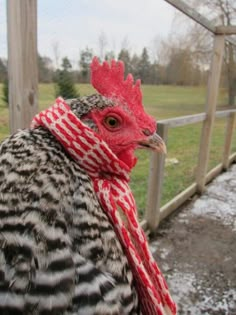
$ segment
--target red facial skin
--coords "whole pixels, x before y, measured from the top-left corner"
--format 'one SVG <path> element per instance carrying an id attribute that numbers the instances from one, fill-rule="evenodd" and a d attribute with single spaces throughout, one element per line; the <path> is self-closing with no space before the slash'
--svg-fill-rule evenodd
<path id="1" fill-rule="evenodd" d="M 156 124 L 155 120 L 144 112 L 142 113 L 142 117 L 139 119 L 124 106 L 120 105 L 115 105 L 117 106 L 108 107 L 103 110 L 94 110 L 89 113 L 85 118 L 92 119 L 98 128 L 99 132 L 98 132 L 101 137 L 108 145 L 113 152 L 121 160 L 127 165 L 130 169 L 136 165 L 137 159 L 134 154 L 134 150 L 140 146 L 138 142 L 147 139 L 148 137 L 156 132 Z"/>

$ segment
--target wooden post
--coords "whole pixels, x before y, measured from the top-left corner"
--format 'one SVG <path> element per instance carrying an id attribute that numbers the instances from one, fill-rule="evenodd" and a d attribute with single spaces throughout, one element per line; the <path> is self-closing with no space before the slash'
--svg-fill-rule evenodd
<path id="1" fill-rule="evenodd" d="M 213 55 L 212 60 L 208 82 L 207 99 L 206 106 L 206 118 L 203 124 L 200 146 L 200 149 L 196 176 L 197 188 L 198 192 L 202 193 L 204 191 L 205 187 L 206 176 L 208 164 L 210 148 L 211 138 L 216 109 L 218 94 L 222 64 L 223 57 L 224 51 L 224 35 L 215 35 L 214 40 Z"/>
<path id="2" fill-rule="evenodd" d="M 228 169 L 229 165 L 229 160 L 231 148 L 232 141 L 233 137 L 233 133 L 235 126 L 236 118 L 236 114 L 234 113 L 232 113 L 227 117 L 226 126 L 225 141 L 223 155 L 223 169 L 226 170 Z"/>
<path id="3" fill-rule="evenodd" d="M 38 111 L 38 82 L 37 59 L 37 0 L 7 0 L 7 16 L 8 38 L 8 64 L 9 86 L 9 103 L 10 133 L 14 133 L 17 129 L 29 127 L 32 118 Z"/>
<path id="4" fill-rule="evenodd" d="M 151 153 L 150 166 L 149 174 L 148 191 L 147 201 L 145 213 L 145 219 L 147 222 L 148 227 L 151 232 L 154 232 L 157 228 L 159 224 L 160 218 L 160 207 L 162 191 L 162 185 L 164 176 L 165 156 L 164 154 L 160 154 L 155 152 Z M 158 133 L 166 143 L 168 134 L 168 125 L 164 124 L 158 123 Z"/>

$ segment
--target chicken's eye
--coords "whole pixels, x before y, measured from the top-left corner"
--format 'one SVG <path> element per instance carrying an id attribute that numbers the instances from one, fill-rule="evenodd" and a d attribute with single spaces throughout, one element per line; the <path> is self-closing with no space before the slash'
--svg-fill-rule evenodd
<path id="1" fill-rule="evenodd" d="M 111 116 L 107 116 L 104 120 L 105 125 L 109 128 L 112 129 L 114 129 L 120 126 L 120 121 L 117 117 Z"/>

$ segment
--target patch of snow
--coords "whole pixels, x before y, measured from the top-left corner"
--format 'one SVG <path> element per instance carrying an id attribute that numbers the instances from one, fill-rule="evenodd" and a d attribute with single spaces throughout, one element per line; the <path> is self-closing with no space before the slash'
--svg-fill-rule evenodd
<path id="1" fill-rule="evenodd" d="M 152 254 L 156 252 L 158 248 L 158 242 L 156 241 L 154 242 L 149 243 L 149 248 Z"/>
<path id="2" fill-rule="evenodd" d="M 236 230 L 236 179 L 236 165 L 230 171 L 219 176 L 214 180 L 212 184 L 207 187 L 206 193 L 201 196 L 198 200 L 196 200 L 190 212 L 194 215 L 199 215 L 214 218 L 221 220 L 224 224 L 233 226 L 233 230 Z"/>
<path id="3" fill-rule="evenodd" d="M 235 306 L 236 300 L 236 291 L 232 289 L 229 289 L 223 293 L 223 294 L 219 302 L 215 301 L 214 296 L 210 290 L 204 288 L 200 282 L 197 286 L 195 275 L 190 273 L 184 273 L 175 271 L 167 279 L 168 284 L 172 297 L 178 306 L 179 311 L 178 313 L 182 315 L 187 315 L 191 314 L 198 315 L 208 314 L 208 309 L 215 312 L 219 312 L 219 314 L 232 315 L 229 311 L 230 307 L 232 310 Z M 201 297 L 198 301 L 194 296 L 198 295 L 198 297 L 200 292 Z"/>
<path id="4" fill-rule="evenodd" d="M 192 213 L 196 215 L 200 215 L 204 216 L 205 215 L 209 217 L 214 217 L 218 219 L 221 219 L 227 223 L 232 223 L 232 219 L 236 216 L 236 210 L 233 209 L 229 204 L 225 202 L 220 200 L 216 200 L 212 198 L 200 198 L 195 202 L 194 206 L 191 211 Z"/>
<path id="5" fill-rule="evenodd" d="M 196 280 L 195 276 L 194 274 L 186 273 L 175 272 L 169 277 L 168 277 L 167 281 L 171 295 L 173 299 L 176 303 L 178 307 L 178 313 L 182 315 L 192 314 L 197 315 L 199 314 L 197 312 L 198 306 L 192 305 L 190 296 L 196 292 L 196 290 L 193 285 Z"/>
<path id="6" fill-rule="evenodd" d="M 217 177 L 216 178 L 214 181 L 216 183 L 220 183 L 230 180 L 232 176 L 231 171 L 227 172 L 226 172 Z"/>
<path id="7" fill-rule="evenodd" d="M 156 241 L 150 243 L 149 247 L 152 253 L 154 253 L 158 251 L 159 254 L 162 259 L 166 259 L 171 250 L 171 248 L 166 247 L 168 246 L 162 247 L 160 247 L 160 243 L 157 239 Z"/>

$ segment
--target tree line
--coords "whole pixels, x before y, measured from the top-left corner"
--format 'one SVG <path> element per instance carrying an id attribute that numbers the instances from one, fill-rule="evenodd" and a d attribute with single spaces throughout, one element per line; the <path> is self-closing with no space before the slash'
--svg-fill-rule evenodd
<path id="1" fill-rule="evenodd" d="M 113 58 L 123 61 L 125 66 L 125 74 L 132 73 L 135 79 L 140 78 L 143 84 L 157 84 L 192 85 L 199 85 L 205 83 L 207 75 L 207 70 L 197 65 L 191 55 L 191 52 L 184 48 L 173 49 L 167 63 L 162 63 L 155 59 L 150 58 L 148 49 L 145 46 L 139 56 L 137 53 L 131 54 L 129 50 L 124 48 L 120 50 L 117 56 L 111 51 L 104 54 L 104 60 L 110 60 Z M 90 79 L 90 64 L 94 54 L 92 49 L 87 47 L 81 51 L 76 68 L 72 66 L 71 60 L 66 56 L 61 59 L 60 67 L 56 68 L 52 59 L 46 56 L 38 55 L 38 64 L 39 82 L 44 83 L 51 83 L 56 81 L 61 70 L 71 73 L 72 76 L 75 83 L 89 83 Z M 3 58 L 0 58 L 0 83 L 7 79 L 7 60 Z"/>
<path id="2" fill-rule="evenodd" d="M 135 79 L 141 79 L 143 84 L 193 86 L 206 84 L 208 76 L 208 62 L 200 61 L 198 57 L 191 49 L 191 47 L 184 45 L 171 43 L 167 41 L 160 46 L 156 57 L 151 58 L 148 50 L 145 46 L 139 56 L 137 53 L 132 54 L 127 48 L 122 48 L 117 56 L 111 51 L 104 53 L 103 59 L 108 61 L 114 58 L 123 61 L 125 68 L 125 75 L 131 72 Z M 40 83 L 55 83 L 55 96 L 61 95 L 66 98 L 77 97 L 79 94 L 75 87 L 75 83 L 90 83 L 90 66 L 92 59 L 95 54 L 91 48 L 87 47 L 81 51 L 76 65 L 66 56 L 60 60 L 58 68 L 54 65 L 53 60 L 49 57 L 38 54 L 38 74 Z M 4 83 L 3 88 L 4 100 L 7 104 L 8 93 L 7 74 L 7 60 L 0 57 L 0 83 Z M 227 77 L 223 75 L 222 85 L 227 87 Z M 222 72 L 227 74 L 227 63 Z"/>
<path id="3" fill-rule="evenodd" d="M 164 63 L 159 62 L 155 59 L 151 61 L 148 50 L 145 46 L 139 56 L 137 53 L 131 54 L 129 50 L 125 48 L 121 49 L 117 57 L 113 51 L 104 52 L 103 60 L 109 61 L 114 58 L 123 61 L 125 68 L 125 76 L 131 72 L 135 79 L 141 79 L 143 84 L 197 85 L 203 85 L 206 81 L 207 75 L 207 71 L 196 64 L 194 60 L 191 56 L 191 52 L 186 49 L 181 48 L 172 50 L 168 61 Z M 76 69 L 72 64 L 71 60 L 66 56 L 62 58 L 59 67 L 55 67 L 52 58 L 38 54 L 38 74 L 40 83 L 55 83 L 55 96 L 61 95 L 66 98 L 77 97 L 79 94 L 75 87 L 75 83 L 90 83 L 90 65 L 94 54 L 92 49 L 86 47 L 80 54 Z M 3 99 L 5 103 L 8 103 L 7 59 L 0 58 L 0 83 L 4 83 L 3 88 Z"/>

